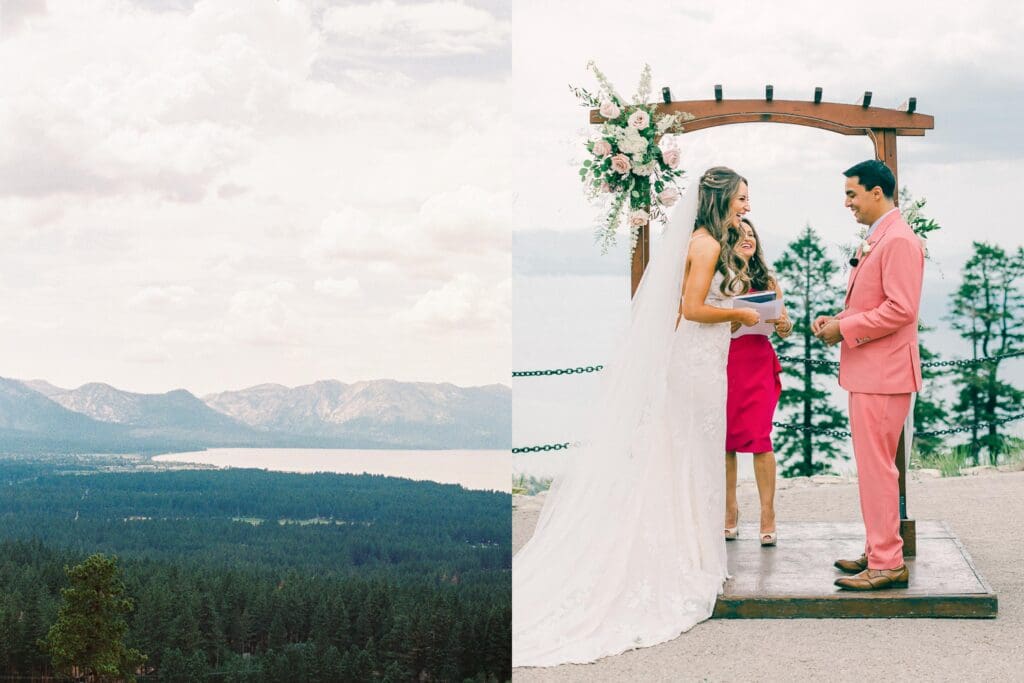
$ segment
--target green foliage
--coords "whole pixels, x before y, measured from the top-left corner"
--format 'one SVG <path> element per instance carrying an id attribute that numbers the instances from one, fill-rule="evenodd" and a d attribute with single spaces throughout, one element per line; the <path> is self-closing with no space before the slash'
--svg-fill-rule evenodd
<path id="1" fill-rule="evenodd" d="M 937 222 L 924 214 L 923 210 L 927 203 L 925 198 L 914 199 L 908 188 L 904 187 L 899 191 L 899 208 L 904 219 L 915 233 L 922 238 L 927 238 L 929 234 L 942 228 Z"/>
<path id="2" fill-rule="evenodd" d="M 532 495 L 549 490 L 553 481 L 551 478 L 539 478 L 532 476 L 521 475 L 513 480 L 512 494 L 521 495 Z"/>
<path id="3" fill-rule="evenodd" d="M 835 360 L 835 353 L 816 338 L 811 331 L 811 324 L 817 315 L 832 315 L 841 308 L 844 287 L 839 281 L 839 267 L 827 254 L 818 234 L 808 224 L 798 237 L 787 245 L 786 249 L 773 265 L 783 291 L 787 311 L 794 325 L 793 334 L 787 339 L 775 339 L 778 355 L 800 357 L 806 360 Z M 782 364 L 784 376 L 794 380 L 786 385 L 779 402 L 778 421 L 802 426 L 834 430 L 848 430 L 847 416 L 830 402 L 830 390 L 835 381 L 834 369 L 830 366 L 791 362 Z M 776 451 L 780 456 L 782 476 L 805 476 L 830 471 L 831 464 L 844 458 L 843 441 L 836 437 L 796 430 L 780 429 L 774 435 Z"/>
<path id="4" fill-rule="evenodd" d="M 972 254 L 962 269 L 962 282 L 952 298 L 947 319 L 970 345 L 972 359 L 1004 354 L 1019 350 L 1024 346 L 1024 249 L 1018 247 L 1016 252 L 1008 251 L 997 245 L 985 242 L 974 242 Z M 1000 377 L 1001 360 L 957 367 L 953 382 L 959 391 L 954 409 L 962 425 L 989 423 L 1021 412 L 1024 393 Z M 1006 427 L 991 425 L 981 435 L 976 428 L 971 433 L 970 450 L 972 461 L 979 463 L 982 450 L 987 452 L 989 462 L 995 464 L 1007 438 Z"/>
<path id="5" fill-rule="evenodd" d="M 510 634 L 498 634 L 494 621 L 511 624 L 511 543 L 509 495 L 376 476 L 296 475 L 253 470 L 102 473 L 76 463 L 75 474 L 56 472 L 52 464 L 0 460 L 0 636 L 0 671 L 0 675 L 40 676 L 51 670 L 35 643 L 55 619 L 60 592 L 68 580 L 60 568 L 97 549 L 120 554 L 125 598 L 134 600 L 135 611 L 126 616 L 125 645 L 148 654 L 146 680 L 309 681 L 376 680 L 408 673 L 403 680 L 510 679 Z M 316 518 L 332 523 L 281 524 L 279 520 L 308 520 Z M 260 525 L 231 520 L 237 516 L 264 519 Z"/>
<path id="6" fill-rule="evenodd" d="M 928 453 L 921 452 L 915 448 L 911 461 L 912 467 L 938 469 L 943 477 L 951 477 L 960 476 L 961 470 L 965 467 L 970 456 L 970 449 L 968 445 L 961 445 L 950 449 Z"/>
<path id="7" fill-rule="evenodd" d="M 125 617 L 132 612 L 132 601 L 125 597 L 125 589 L 120 577 L 116 559 L 96 553 L 78 565 L 65 569 L 71 585 L 61 590 L 62 602 L 56 621 L 41 644 L 52 655 L 54 668 L 69 675 L 76 669 L 97 681 L 120 679 L 135 680 L 135 671 L 146 659 L 139 651 L 126 647 L 125 638 L 128 627 Z"/>

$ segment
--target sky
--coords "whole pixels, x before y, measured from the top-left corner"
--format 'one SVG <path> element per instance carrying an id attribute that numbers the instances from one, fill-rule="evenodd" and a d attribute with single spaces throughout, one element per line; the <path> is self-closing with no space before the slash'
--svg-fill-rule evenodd
<path id="1" fill-rule="evenodd" d="M 772 83 L 776 99 L 808 99 L 819 85 L 827 101 L 854 103 L 868 89 L 876 106 L 897 106 L 912 95 L 937 124 L 924 138 L 900 138 L 900 177 L 944 229 L 931 240 L 922 318 L 940 328 L 928 342 L 950 356 L 962 352 L 940 321 L 972 239 L 1020 244 L 1013 216 L 1024 157 L 1018 114 L 1024 107 L 1024 15 L 1002 2 L 863 2 L 847 7 L 806 1 L 709 3 L 458 0 L 331 2 L 323 0 L 0 0 L 0 377 L 43 378 L 66 388 L 97 380 L 144 393 L 184 388 L 200 394 L 273 381 L 291 386 L 329 378 L 350 382 L 384 377 L 471 385 L 510 381 L 509 370 L 600 363 L 606 358 L 627 302 L 626 254 L 620 249 L 602 257 L 589 236 L 598 210 L 584 200 L 575 172 L 589 126 L 567 85 L 597 86 L 585 63 L 593 58 L 625 94 L 633 93 L 644 62 L 652 66 L 655 98 L 665 84 L 677 99 L 710 98 L 720 82 L 727 98 L 757 98 Z M 749 178 L 754 218 L 770 259 L 809 222 L 833 248 L 853 243 L 857 227 L 842 205 L 842 170 L 872 154 L 868 139 L 791 126 L 748 123 L 680 136 L 684 156 L 732 165 Z M 533 391 L 553 401 L 560 393 L 516 380 L 516 421 L 525 425 L 544 403 L 518 400 Z M 581 405 L 584 391 L 557 402 Z M 560 413 L 547 414 L 554 434 Z"/>
<path id="2" fill-rule="evenodd" d="M 511 19 L 503 2 L 393 2 L 121 0 L 0 0 L 0 377 L 41 378 L 67 388 L 98 380 L 130 391 L 161 392 L 181 387 L 199 394 L 272 382 L 293 386 L 327 378 L 349 382 L 381 378 L 477 385 L 508 381 L 510 346 L 510 243 L 512 172 L 498 150 L 510 123 Z"/>
<path id="3" fill-rule="evenodd" d="M 602 257 L 591 235 L 601 210 L 585 200 L 576 173 L 590 129 L 588 112 L 574 100 L 567 85 L 599 88 L 585 64 L 592 58 L 626 98 L 634 94 L 644 62 L 653 68 L 652 99 L 660 100 L 661 86 L 670 86 L 674 100 L 713 99 L 715 84 L 722 84 L 725 98 L 763 98 L 765 85 L 774 85 L 774 99 L 812 100 L 815 87 L 822 86 L 825 102 L 855 103 L 868 90 L 875 106 L 895 108 L 914 95 L 918 112 L 935 116 L 935 128 L 925 136 L 899 138 L 899 182 L 915 196 L 928 199 L 925 212 L 943 227 L 930 240 L 921 317 L 936 329 L 924 341 L 947 358 L 968 355 L 967 348 L 942 320 L 973 240 L 989 240 L 1012 250 L 1024 242 L 1014 216 L 1024 164 L 1024 137 L 1018 115 L 1024 106 L 1024 42 L 1024 15 L 1003 2 L 861 2 L 850 5 L 804 1 L 708 3 L 518 1 L 512 19 L 512 90 L 525 153 L 518 176 L 513 229 L 513 365 L 516 370 L 584 366 L 605 362 L 625 321 L 628 292 L 627 254 L 622 248 Z M 735 168 L 749 179 L 752 211 L 768 259 L 773 261 L 807 223 L 813 226 L 838 259 L 840 245 L 855 245 L 858 226 L 843 205 L 844 169 L 874 154 L 869 138 L 777 124 L 741 124 L 684 134 L 676 139 L 685 157 Z M 516 446 L 576 440 L 593 381 L 592 376 L 514 380 Z M 1024 361 L 1006 369 L 1024 386 Z M 687 166 L 695 177 L 705 168 Z"/>

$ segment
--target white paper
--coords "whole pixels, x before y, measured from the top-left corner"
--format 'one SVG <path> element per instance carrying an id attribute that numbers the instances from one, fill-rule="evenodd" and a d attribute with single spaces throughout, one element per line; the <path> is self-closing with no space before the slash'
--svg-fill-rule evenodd
<path id="1" fill-rule="evenodd" d="M 741 325 L 737 331 L 732 334 L 732 338 L 755 334 L 770 336 L 774 331 L 774 324 L 763 321 L 777 319 L 781 316 L 782 301 L 776 297 L 775 292 L 759 292 L 752 294 L 738 296 L 733 299 L 733 308 L 751 308 L 757 311 L 761 322 L 751 326 Z M 773 299 L 764 302 L 750 301 L 750 298 L 758 299 L 767 297 L 769 294 Z"/>

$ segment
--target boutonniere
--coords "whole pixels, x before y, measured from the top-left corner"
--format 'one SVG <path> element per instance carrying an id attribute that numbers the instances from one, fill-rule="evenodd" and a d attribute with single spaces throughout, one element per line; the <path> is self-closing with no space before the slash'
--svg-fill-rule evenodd
<path id="1" fill-rule="evenodd" d="M 867 255 L 871 251 L 872 245 L 867 240 L 867 228 L 861 228 L 858 234 L 860 241 L 858 252 L 848 261 L 852 267 L 857 267 L 861 259 Z"/>

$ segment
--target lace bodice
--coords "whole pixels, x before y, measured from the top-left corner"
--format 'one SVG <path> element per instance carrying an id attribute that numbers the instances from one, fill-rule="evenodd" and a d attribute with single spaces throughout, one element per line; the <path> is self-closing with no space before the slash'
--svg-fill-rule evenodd
<path id="1" fill-rule="evenodd" d="M 724 277 L 722 273 L 717 271 L 712 279 L 708 294 L 705 300 L 705 304 L 723 308 L 732 308 L 732 297 L 722 293 L 721 288 Z"/>

